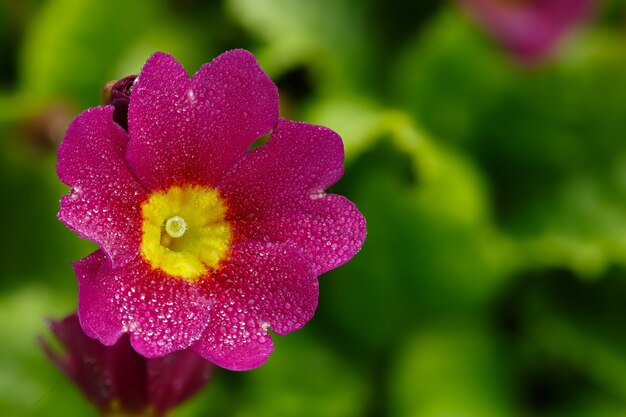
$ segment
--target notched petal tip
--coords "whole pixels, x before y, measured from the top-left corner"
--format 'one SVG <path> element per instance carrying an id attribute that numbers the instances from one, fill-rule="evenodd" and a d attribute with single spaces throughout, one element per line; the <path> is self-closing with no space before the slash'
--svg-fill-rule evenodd
<path id="1" fill-rule="evenodd" d="M 265 363 L 274 350 L 274 344 L 269 334 L 267 334 L 263 343 L 259 344 L 251 344 L 245 349 L 234 349 L 227 352 L 221 352 L 217 354 L 212 350 L 207 349 L 198 344 L 192 346 L 192 350 L 217 366 L 230 371 L 248 371 L 259 367 Z"/>
<path id="2" fill-rule="evenodd" d="M 330 222 L 326 225 L 328 232 L 324 242 L 318 246 L 320 260 L 318 274 L 322 274 L 338 267 L 348 262 L 361 250 L 366 238 L 367 233 L 366 220 L 364 215 L 360 212 L 355 204 L 344 196 L 331 194 L 324 197 L 328 206 L 325 213 L 335 213 L 326 217 Z"/>
<path id="3" fill-rule="evenodd" d="M 159 358 L 172 353 L 182 351 L 190 347 L 194 340 L 192 339 L 186 340 L 186 343 L 182 343 L 176 344 L 170 341 L 168 342 L 164 340 L 168 337 L 163 335 L 160 340 L 148 339 L 141 334 L 130 331 L 130 343 L 134 350 L 141 355 L 149 359 L 155 358 Z"/>
<path id="4" fill-rule="evenodd" d="M 257 241 L 248 241 L 237 244 L 233 249 L 231 260 L 211 282 L 206 283 L 208 291 L 216 294 L 220 302 L 212 307 L 209 323 L 206 330 L 192 348 L 204 357 L 219 366 L 231 370 L 248 370 L 259 366 L 265 362 L 274 348 L 269 329 L 273 329 L 276 334 L 285 334 L 300 329 L 311 319 L 317 306 L 319 287 L 318 281 L 311 266 L 300 252 L 296 245 L 288 243 L 272 243 Z"/>

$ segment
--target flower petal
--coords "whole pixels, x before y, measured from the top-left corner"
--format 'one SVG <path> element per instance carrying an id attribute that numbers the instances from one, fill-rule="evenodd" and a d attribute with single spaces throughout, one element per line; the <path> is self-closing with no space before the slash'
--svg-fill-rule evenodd
<path id="1" fill-rule="evenodd" d="M 160 189 L 177 182 L 197 182 L 208 158 L 207 151 L 201 144 L 194 130 L 194 126 L 191 95 L 191 82 L 184 68 L 170 55 L 158 52 L 152 55 L 145 64 L 132 90 L 129 107 L 128 124 L 130 138 L 127 155 L 128 162 L 136 175 L 145 186 L 151 189 Z"/>
<path id="2" fill-rule="evenodd" d="M 318 294 L 318 281 L 308 262 L 294 245 L 247 241 L 234 245 L 229 262 L 214 276 L 204 282 L 206 290 L 217 303 L 212 307 L 209 325 L 199 341 L 193 346 L 194 350 L 217 365 L 230 370 L 247 370 L 263 364 L 273 349 L 273 344 L 267 332 L 268 328 L 282 335 L 299 329 L 311 319 L 317 306 Z"/>
<path id="3" fill-rule="evenodd" d="M 152 270 L 141 258 L 123 268 L 110 270 L 100 252 L 96 252 L 75 265 L 79 286 L 79 315 L 84 331 L 90 336 L 99 339 L 103 344 L 112 345 L 124 331 L 130 333 L 132 346 L 145 357 L 155 357 L 189 347 L 200 335 L 205 328 L 208 317 L 208 309 L 207 302 L 196 286 L 184 280 L 173 278 L 159 271 Z"/>
<path id="4" fill-rule="evenodd" d="M 144 185 L 151 189 L 162 189 L 174 183 L 200 183 L 212 185 L 232 162 L 243 153 L 252 142 L 270 130 L 278 118 L 278 95 L 276 87 L 259 66 L 252 54 L 242 50 L 235 50 L 222 54 L 204 66 L 190 79 L 182 66 L 172 56 L 162 53 L 156 53 L 146 62 L 132 91 L 129 108 L 129 131 L 131 139 L 128 147 L 127 158 L 133 170 Z"/>
<path id="5" fill-rule="evenodd" d="M 93 108 L 81 113 L 70 126 L 58 152 L 57 172 L 60 178 L 65 184 L 73 187 L 71 194 L 62 198 L 59 219 L 81 236 L 96 242 L 110 256 L 114 266 L 122 266 L 137 256 L 141 237 L 140 220 L 138 204 L 145 196 L 145 191 L 135 180 L 125 160 L 127 133 L 112 120 L 113 106 Z"/>
<path id="6" fill-rule="evenodd" d="M 340 196 L 324 194 L 324 189 L 336 182 L 343 173 L 343 149 L 341 138 L 332 130 L 318 126 L 284 120 L 280 120 L 267 144 L 252 151 L 239 160 L 220 182 L 219 188 L 229 203 L 231 221 L 235 225 L 236 233 L 250 239 L 295 242 L 300 248 L 319 274 L 345 263 L 360 249 L 365 237 L 365 219 L 350 201 Z"/>
<path id="7" fill-rule="evenodd" d="M 246 151 L 250 144 L 263 135 L 269 132 L 278 120 L 278 91 L 271 79 L 265 74 L 252 54 L 244 50 L 233 50 L 222 54 L 200 68 L 192 79 L 192 89 L 196 102 L 195 107 L 198 135 L 206 140 L 206 145 L 210 151 L 210 163 L 204 167 L 205 175 L 211 179 L 210 184 L 214 184 L 229 166 Z"/>
<path id="8" fill-rule="evenodd" d="M 297 244 L 307 259 L 312 262 L 318 275 L 340 266 L 350 260 L 360 249 L 365 239 L 366 231 L 365 219 L 352 202 L 344 197 L 339 195 L 329 194 L 308 203 L 299 211 L 288 213 L 284 216 L 272 216 L 265 219 L 259 228 L 265 235 L 277 240 L 288 240 Z"/>
<path id="9" fill-rule="evenodd" d="M 118 315 L 110 305 L 115 296 L 114 289 L 100 278 L 109 267 L 107 257 L 101 249 L 73 264 L 78 283 L 78 314 L 82 328 L 87 336 L 98 339 L 103 345 L 112 346 L 123 334 L 122 322 L 117 318 Z"/>

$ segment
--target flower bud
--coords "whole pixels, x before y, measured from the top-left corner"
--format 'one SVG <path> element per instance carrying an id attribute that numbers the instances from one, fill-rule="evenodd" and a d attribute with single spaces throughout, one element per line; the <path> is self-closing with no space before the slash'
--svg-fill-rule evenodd
<path id="1" fill-rule="evenodd" d="M 105 346 L 95 339 L 90 338 L 83 332 L 77 315 L 73 314 L 60 321 L 50 321 L 49 327 L 65 349 L 65 353 L 60 353 L 53 349 L 49 343 L 41 340 L 42 346 L 47 355 L 56 366 L 71 379 L 93 405 L 97 407 L 104 416 L 127 415 L 160 417 L 195 393 L 207 383 L 212 374 L 214 366 L 192 351 L 178 351 L 159 358 L 149 359 L 138 354 L 131 346 L 129 336 L 125 335 L 112 346 Z"/>
<path id="2" fill-rule="evenodd" d="M 126 130 L 128 130 L 128 108 L 132 89 L 137 78 L 137 75 L 130 75 L 117 81 L 109 81 L 103 88 L 103 102 L 114 106 L 113 120 Z"/>

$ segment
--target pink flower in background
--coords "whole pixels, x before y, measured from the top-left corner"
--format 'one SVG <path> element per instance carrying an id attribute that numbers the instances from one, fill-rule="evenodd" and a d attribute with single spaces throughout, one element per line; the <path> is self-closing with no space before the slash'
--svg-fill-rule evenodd
<path id="1" fill-rule="evenodd" d="M 127 334 L 112 346 L 105 346 L 98 341 L 85 335 L 75 313 L 60 321 L 49 322 L 50 328 L 65 349 L 65 353 L 58 353 L 46 342 L 41 341 L 45 351 L 50 358 L 76 385 L 97 408 L 106 415 L 137 415 L 164 416 L 166 412 L 190 397 L 206 384 L 212 375 L 214 366 L 196 353 L 189 351 L 179 351 L 160 358 L 148 359 L 133 351 Z"/>
<path id="2" fill-rule="evenodd" d="M 248 51 L 234 50 L 223 54 L 201 68 L 191 79 L 175 58 L 160 52 L 150 57 L 133 86 L 129 87 L 128 132 L 114 121 L 114 106 L 92 108 L 79 115 L 71 125 L 59 149 L 57 171 L 62 181 L 73 188 L 62 200 L 59 218 L 78 234 L 97 243 L 101 249 L 75 264 L 79 288 L 78 318 L 86 334 L 112 346 L 126 332 L 133 347 L 144 356 L 154 357 L 189 348 L 221 367 L 243 371 L 261 365 L 274 348 L 268 330 L 282 335 L 301 328 L 314 315 L 318 298 L 317 276 L 346 262 L 360 249 L 365 237 L 365 219 L 348 199 L 324 192 L 343 175 L 343 147 L 340 137 L 328 128 L 279 119 L 277 89 Z M 249 151 L 250 144 L 271 131 L 268 143 Z"/>
<path id="3" fill-rule="evenodd" d="M 550 52 L 564 35 L 574 27 L 590 17 L 594 9 L 594 0 L 459 0 L 462 4 L 477 21 L 506 47 L 522 60 L 531 61 L 541 58 Z"/>

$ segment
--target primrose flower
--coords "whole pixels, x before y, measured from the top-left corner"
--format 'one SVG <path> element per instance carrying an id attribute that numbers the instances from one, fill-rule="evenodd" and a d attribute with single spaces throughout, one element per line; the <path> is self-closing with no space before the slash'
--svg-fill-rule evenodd
<path id="1" fill-rule="evenodd" d="M 128 132 L 114 121 L 112 105 L 89 109 L 78 116 L 70 126 L 59 149 L 57 171 L 62 181 L 73 188 L 62 200 L 59 218 L 83 237 L 93 240 L 102 248 L 74 265 L 79 287 L 78 314 L 85 333 L 109 346 L 129 332 L 131 345 L 144 356 L 153 357 L 188 348 L 223 368 L 246 371 L 263 363 L 274 348 L 268 330 L 283 335 L 301 328 L 314 314 L 318 298 L 317 276 L 348 261 L 360 249 L 365 237 L 365 220 L 353 204 L 344 197 L 324 192 L 343 175 L 343 147 L 340 137 L 328 128 L 278 118 L 278 90 L 248 51 L 233 49 L 205 65 L 191 78 L 173 57 L 157 52 L 148 59 L 131 90 L 128 111 Z M 250 144 L 271 131 L 268 142 L 249 151 Z"/>
<path id="2" fill-rule="evenodd" d="M 128 335 L 124 335 L 113 346 L 106 346 L 84 334 L 75 313 L 60 321 L 53 321 L 49 323 L 50 328 L 65 349 L 64 354 L 54 350 L 49 343 L 42 341 L 43 348 L 49 357 L 76 385 L 91 402 L 105 415 L 123 416 L 121 415 L 161 416 L 194 394 L 207 383 L 213 373 L 214 366 L 197 354 L 188 350 L 175 352 L 159 358 L 148 359 L 135 352 L 130 345 Z"/>
<path id="3" fill-rule="evenodd" d="M 560 39 L 575 26 L 590 17 L 594 9 L 594 0 L 459 0 L 472 16 L 489 32 L 503 43 L 512 53 L 523 61 L 533 61 L 541 58 L 551 51 Z"/>

